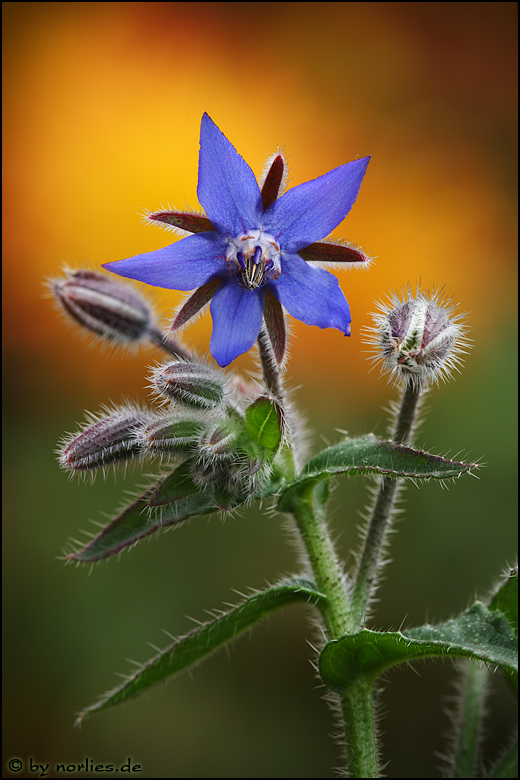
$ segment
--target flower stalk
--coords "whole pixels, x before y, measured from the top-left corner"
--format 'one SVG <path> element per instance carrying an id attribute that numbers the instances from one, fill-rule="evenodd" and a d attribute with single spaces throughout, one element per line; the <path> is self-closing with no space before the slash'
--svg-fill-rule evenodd
<path id="1" fill-rule="evenodd" d="M 337 639 L 346 633 L 350 615 L 350 609 L 345 586 L 346 579 L 332 542 L 326 522 L 325 505 L 328 487 L 324 482 L 315 487 L 312 486 L 296 501 L 292 510 L 308 556 L 317 589 L 328 597 L 328 604 L 323 609 L 323 615 L 329 639 Z"/>
<path id="2" fill-rule="evenodd" d="M 158 328 L 150 328 L 147 334 L 150 342 L 161 349 L 174 358 L 181 360 L 196 361 L 197 357 L 189 350 L 176 340 L 167 335 L 165 336 Z"/>
<path id="3" fill-rule="evenodd" d="M 351 592 L 351 620 L 348 627 L 349 632 L 359 631 L 363 627 L 368 604 L 375 587 L 378 570 L 399 486 L 398 480 L 391 477 L 383 477 L 376 498 Z M 400 408 L 394 429 L 392 439 L 395 444 L 405 444 L 410 443 L 421 395 L 421 388 L 409 383 L 404 389 Z"/>
<path id="4" fill-rule="evenodd" d="M 309 559 L 317 589 L 327 596 L 327 603 L 321 607 L 328 640 L 338 639 L 346 634 L 353 623 L 352 612 L 353 607 L 349 600 L 346 578 L 335 550 L 327 525 L 325 508 L 328 495 L 328 485 L 326 481 L 308 488 L 304 495 L 299 496 L 292 509 L 303 542 Z M 350 777 L 367 778 L 379 776 L 377 757 L 373 682 L 358 677 L 341 696 L 340 704 L 343 720 L 348 769 Z"/>

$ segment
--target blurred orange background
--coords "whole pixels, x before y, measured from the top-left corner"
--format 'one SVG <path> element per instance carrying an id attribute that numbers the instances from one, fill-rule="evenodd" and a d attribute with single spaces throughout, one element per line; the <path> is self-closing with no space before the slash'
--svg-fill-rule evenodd
<path id="1" fill-rule="evenodd" d="M 218 538 L 238 567 L 235 579 L 213 588 L 213 576 L 227 573 L 224 561 L 205 577 L 193 606 L 159 601 L 152 625 L 146 625 L 147 604 L 158 595 L 131 567 L 156 575 L 159 545 L 146 546 L 88 579 L 54 560 L 66 537 L 102 509 L 111 512 L 125 482 L 76 486 L 59 473 L 51 452 L 63 429 L 74 430 L 83 410 L 125 396 L 146 398 L 146 366 L 163 356 L 152 349 L 131 356 L 89 349 L 64 325 L 43 293 L 43 281 L 65 265 L 92 267 L 171 244 L 171 234 L 141 224 L 141 208 L 198 206 L 196 195 L 200 118 L 206 110 L 258 175 L 267 156 L 284 146 L 293 187 L 357 157 L 373 155 L 357 203 L 332 237 L 346 237 L 378 259 L 371 269 L 337 274 L 352 311 L 352 338 L 293 322 L 288 381 L 314 432 L 334 441 L 337 429 L 386 432 L 382 408 L 394 394 L 368 365 L 362 335 L 376 300 L 408 283 L 442 287 L 467 312 L 475 344 L 459 382 L 431 393 L 431 412 L 419 442 L 436 452 L 469 450 L 489 463 L 478 484 L 454 486 L 447 497 L 428 485 L 434 508 L 429 531 L 421 527 L 403 548 L 403 565 L 386 572 L 398 582 L 389 613 L 377 613 L 377 626 L 387 628 L 412 614 L 415 621 L 447 618 L 512 562 L 515 512 L 516 264 L 517 76 L 516 3 L 3 3 L 4 64 L 4 345 L 7 539 L 17 564 L 10 574 L 32 584 L 14 590 L 11 619 L 25 615 L 28 626 L 42 608 L 57 644 L 66 649 L 71 679 L 79 667 L 89 681 L 68 699 L 58 689 L 54 705 L 29 652 L 12 678 L 26 682 L 10 690 L 13 715 L 8 730 L 8 754 L 49 762 L 73 746 L 70 761 L 80 761 L 82 751 L 116 763 L 129 750 L 146 765 L 147 776 L 324 776 L 338 759 L 336 747 L 328 745 L 329 715 L 313 686 L 312 670 L 301 667 L 310 695 L 290 713 L 287 739 L 260 760 L 253 750 L 274 737 L 265 724 L 280 704 L 253 705 L 249 716 L 235 717 L 250 697 L 245 689 L 204 692 L 213 671 L 233 676 L 235 659 L 211 661 L 195 674 L 200 708 L 214 707 L 212 719 L 197 729 L 198 708 L 182 720 L 186 734 L 172 753 L 167 743 L 181 691 L 191 701 L 189 678 L 151 695 L 150 702 L 100 717 L 80 733 L 69 731 L 71 712 L 111 685 L 110 671 L 128 653 L 124 644 L 113 647 L 116 624 L 109 619 L 103 630 L 112 655 L 96 642 L 91 669 L 80 625 L 86 609 L 94 625 L 99 616 L 90 604 L 106 575 L 105 590 L 140 583 L 136 602 L 124 603 L 139 660 L 147 658 L 143 642 L 178 618 L 178 634 L 188 628 L 179 618 L 230 601 L 229 588 L 255 586 L 295 567 L 293 552 L 275 553 L 263 575 L 264 556 L 286 540 L 276 523 L 257 514 L 250 530 L 258 579 L 248 580 L 250 560 L 234 546 L 239 522 L 199 521 L 161 541 L 185 558 L 199 550 L 201 529 L 214 534 L 206 552 L 211 559 Z M 362 487 L 338 489 L 338 506 L 353 502 L 348 531 L 342 525 L 345 509 L 334 514 L 346 553 L 355 545 L 356 509 L 363 507 Z M 423 758 L 427 746 L 389 765 L 389 776 L 435 776 L 436 760 Z M 410 721 L 395 730 L 386 721 L 388 757 L 410 749 Z M 206 352 L 212 327 L 209 312 L 186 332 L 190 345 Z M 282 619 L 272 620 L 289 665 L 306 652 L 303 640 L 289 649 Z M 146 719 L 160 714 L 168 727 L 152 753 Z M 448 551 L 445 538 L 432 554 L 439 514 L 458 537 Z M 165 318 L 180 299 L 180 293 L 154 290 L 157 306 Z M 273 673 L 272 696 L 300 702 L 300 689 L 282 688 L 287 672 L 278 680 Z M 316 698 L 316 723 L 303 738 L 299 721 Z M 61 687 L 57 649 L 44 660 L 57 689 Z M 432 578 L 418 585 L 417 604 L 406 604 L 412 582 L 426 570 Z M 274 639 L 258 630 L 271 656 L 260 663 L 277 664 Z M 453 592 L 442 583 L 467 554 Z M 81 595 L 62 606 L 55 595 L 77 588 Z M 249 354 L 235 363 L 243 373 L 255 367 Z M 240 655 L 245 686 L 253 662 Z M 58 628 L 78 620 L 76 639 Z M 261 522 L 269 525 L 269 542 L 257 540 Z M 195 562 L 181 587 L 192 588 Z M 300 614 L 296 631 L 305 638 L 306 623 Z M 422 513 L 421 499 L 414 495 L 409 504 Z M 164 590 L 175 588 L 165 571 Z M 112 739 L 100 737 L 109 722 Z M 444 587 L 447 601 L 434 601 Z"/>

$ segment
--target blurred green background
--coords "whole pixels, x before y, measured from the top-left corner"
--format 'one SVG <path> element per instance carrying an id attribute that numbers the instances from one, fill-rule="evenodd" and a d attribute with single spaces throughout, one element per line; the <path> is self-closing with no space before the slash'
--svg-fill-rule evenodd
<path id="1" fill-rule="evenodd" d="M 237 593 L 295 570 L 298 558 L 283 519 L 253 509 L 233 518 L 200 518 L 93 570 L 67 566 L 59 559 L 67 540 L 105 520 L 140 478 L 139 472 L 77 485 L 58 470 L 53 451 L 63 431 L 75 431 L 84 411 L 124 396 L 146 399 L 146 367 L 162 356 L 152 349 L 131 356 L 89 349 L 58 317 L 41 284 L 65 264 L 94 266 L 166 245 L 170 236 L 153 227 L 144 231 L 137 211 L 166 204 L 196 206 L 199 124 L 206 110 L 258 174 L 266 157 L 284 145 L 293 187 L 358 156 L 373 155 L 357 204 L 334 235 L 347 237 L 378 258 L 372 270 L 339 274 L 354 317 L 352 338 L 294 323 L 288 381 L 309 424 L 312 451 L 339 438 L 335 430 L 386 433 L 385 405 L 396 395 L 366 362 L 361 329 L 370 324 L 373 301 L 408 283 L 442 287 L 469 313 L 474 345 L 460 378 L 430 394 L 430 412 L 416 440 L 434 453 L 467 453 L 486 462 L 477 479 L 465 478 L 445 490 L 438 485 L 409 487 L 371 626 L 384 629 L 449 618 L 487 591 L 516 553 L 516 169 L 516 3 L 4 3 L 4 638 L 4 776 L 12 776 L 5 762 L 13 756 L 42 763 L 123 763 L 130 755 L 146 777 L 332 777 L 340 761 L 332 720 L 310 662 L 315 630 L 303 606 L 277 614 L 223 652 L 161 690 L 73 729 L 74 713 L 118 681 L 113 671 L 129 672 L 128 658 L 143 661 L 168 640 L 162 632 L 184 633 L 210 609 L 238 599 Z M 452 664 L 430 663 L 389 673 L 382 698 L 383 759 L 388 777 L 436 777 L 450 724 L 445 711 L 456 674 Z M 340 551 L 348 559 L 357 544 L 357 525 L 366 501 L 366 482 L 344 480 L 333 495 L 331 518 Z M 492 755 L 515 706 L 498 677 L 492 687 L 488 743 Z M 192 346 L 207 351 L 211 324 L 207 314 L 187 334 Z M 180 299 L 176 292 L 154 291 L 164 317 Z M 251 355 L 236 362 L 242 373 L 253 368 Z"/>

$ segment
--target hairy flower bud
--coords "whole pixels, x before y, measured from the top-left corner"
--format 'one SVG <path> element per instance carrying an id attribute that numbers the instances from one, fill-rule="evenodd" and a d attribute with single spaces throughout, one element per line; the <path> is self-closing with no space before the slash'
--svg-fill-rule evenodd
<path id="1" fill-rule="evenodd" d="M 122 406 L 112 410 L 107 410 L 107 414 L 100 416 L 89 414 L 89 424 L 79 433 L 66 439 L 58 450 L 60 466 L 74 473 L 83 472 L 103 467 L 135 457 L 142 451 L 135 437 L 135 430 L 150 421 L 151 414 L 137 407 L 129 406 Z"/>
<path id="2" fill-rule="evenodd" d="M 71 318 L 92 333 L 105 339 L 128 344 L 139 340 L 148 334 L 152 319 L 151 307 L 132 285 L 114 280 L 112 275 L 84 269 L 74 271 L 66 269 L 65 276 L 50 280 L 50 286 L 55 298 Z"/>
<path id="3" fill-rule="evenodd" d="M 207 488 L 214 487 L 221 484 L 227 485 L 226 472 L 222 466 L 197 460 L 192 464 L 191 475 L 194 482 L 201 488 Z"/>
<path id="4" fill-rule="evenodd" d="M 144 449 L 159 453 L 184 453 L 193 452 L 198 446 L 199 438 L 206 428 L 203 422 L 191 420 L 179 420 L 178 415 L 170 415 L 155 419 L 151 424 L 136 431 L 136 439 Z"/>
<path id="5" fill-rule="evenodd" d="M 162 395 L 168 399 L 193 408 L 205 410 L 212 410 L 221 404 L 224 399 L 225 391 L 225 380 L 222 373 L 204 364 L 180 361 L 176 362 L 163 364 L 154 369 L 152 379 L 156 390 Z"/>
<path id="6" fill-rule="evenodd" d="M 232 458 L 234 453 L 233 445 L 236 443 L 237 436 L 230 426 L 225 424 L 219 424 L 211 429 L 204 432 L 199 440 L 199 448 L 201 459 L 206 462 L 211 461 L 226 461 Z"/>
<path id="7" fill-rule="evenodd" d="M 369 335 L 368 343 L 375 347 L 373 361 L 381 364 L 381 372 L 390 374 L 390 378 L 397 384 L 411 385 L 417 388 L 422 385 L 429 385 L 449 378 L 453 369 L 457 370 L 462 363 L 461 355 L 466 353 L 465 347 L 470 345 L 466 335 L 467 329 L 463 322 L 466 315 L 456 313 L 450 299 L 443 299 L 442 292 L 422 292 L 418 287 L 414 296 L 409 286 L 400 297 L 394 293 L 390 294 L 388 303 L 378 303 L 379 312 L 373 315 L 375 326 L 368 329 Z"/>

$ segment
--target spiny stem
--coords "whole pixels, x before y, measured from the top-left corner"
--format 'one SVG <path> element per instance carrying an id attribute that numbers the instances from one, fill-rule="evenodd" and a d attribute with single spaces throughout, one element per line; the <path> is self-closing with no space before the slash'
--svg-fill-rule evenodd
<path id="1" fill-rule="evenodd" d="M 484 713 L 486 692 L 489 674 L 487 669 L 483 666 L 466 660 L 463 686 L 458 704 L 457 720 L 454 719 L 455 731 L 454 752 L 451 758 L 450 777 L 479 777 L 479 748 L 482 741 L 482 724 Z"/>
<path id="2" fill-rule="evenodd" d="M 345 729 L 348 766 L 348 776 L 354 778 L 376 778 L 380 776 L 378 764 L 373 698 L 374 698 L 373 683 L 360 676 L 349 685 L 348 689 L 341 697 L 341 704 Z"/>
<path id="3" fill-rule="evenodd" d="M 328 599 L 328 606 L 322 610 L 329 639 L 336 639 L 345 634 L 350 612 L 345 585 L 345 578 L 331 539 L 325 516 L 326 495 L 323 491 L 328 491 L 328 486 L 322 483 L 311 487 L 296 501 L 292 511 L 295 518 L 310 562 L 316 586 Z"/>
<path id="4" fill-rule="evenodd" d="M 379 566 L 399 483 L 394 477 L 383 477 L 372 512 L 362 552 L 357 569 L 351 595 L 351 619 L 348 628 L 349 632 L 356 632 L 362 628 L 369 599 L 375 588 L 377 570 Z M 397 444 L 404 444 L 410 441 L 423 387 L 416 387 L 410 384 L 404 389 L 400 408 L 393 432 L 393 441 Z"/>
<path id="5" fill-rule="evenodd" d="M 343 637 L 352 621 L 351 610 L 345 585 L 345 578 L 327 527 L 325 509 L 328 496 L 328 486 L 325 481 L 309 488 L 297 497 L 292 508 L 312 569 L 314 579 L 318 590 L 327 596 L 327 603 L 321 610 L 329 640 Z M 373 684 L 361 676 L 354 680 L 341 697 L 341 707 L 345 732 L 345 742 L 348 764 L 349 776 L 360 778 L 379 777 L 375 729 Z"/>

